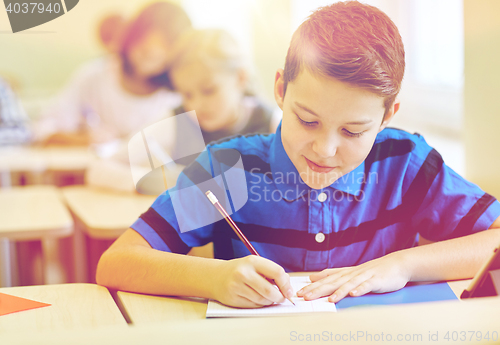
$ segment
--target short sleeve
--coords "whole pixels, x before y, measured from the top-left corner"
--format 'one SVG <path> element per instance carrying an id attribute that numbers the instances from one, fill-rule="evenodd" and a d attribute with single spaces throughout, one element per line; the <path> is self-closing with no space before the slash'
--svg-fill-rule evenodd
<path id="1" fill-rule="evenodd" d="M 158 197 L 153 204 L 131 227 L 141 235 L 154 249 L 182 254 L 186 254 L 192 247 L 205 245 L 213 240 L 214 224 L 222 219 L 222 217 L 206 196 L 207 191 L 214 193 L 223 207 L 228 211 L 232 207 L 227 196 L 226 187 L 226 181 L 220 171 L 220 165 L 217 161 L 217 149 L 208 146 L 206 151 L 202 152 L 195 161 L 184 169 L 178 178 L 176 186 L 170 189 Z"/>
<path id="2" fill-rule="evenodd" d="M 500 203 L 492 196 L 482 190 L 476 185 L 463 178 L 444 163 L 440 155 L 433 149 L 428 146 L 422 138 L 423 143 L 419 143 L 420 152 L 427 152 L 426 157 L 422 157 L 424 161 L 417 173 L 421 177 L 420 181 L 425 181 L 420 188 L 428 189 L 419 207 L 411 219 L 412 227 L 425 238 L 432 241 L 440 241 L 469 235 L 489 228 L 500 215 Z M 433 164 L 425 164 L 433 160 Z M 426 192 L 422 189 L 422 194 Z"/>

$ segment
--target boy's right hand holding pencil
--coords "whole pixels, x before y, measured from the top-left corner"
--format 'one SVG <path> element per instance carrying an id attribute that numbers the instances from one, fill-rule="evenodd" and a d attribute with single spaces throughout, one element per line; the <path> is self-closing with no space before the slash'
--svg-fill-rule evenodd
<path id="1" fill-rule="evenodd" d="M 255 308 L 273 304 L 274 303 L 281 303 L 285 301 L 285 297 L 290 298 L 294 295 L 290 282 L 290 277 L 281 266 L 267 259 L 253 255 L 250 255 L 245 257 L 226 261 L 221 261 L 221 267 L 218 274 L 213 282 L 213 299 L 217 300 L 226 305 L 245 308 Z M 268 279 L 274 280 L 276 286 L 271 283 Z"/>

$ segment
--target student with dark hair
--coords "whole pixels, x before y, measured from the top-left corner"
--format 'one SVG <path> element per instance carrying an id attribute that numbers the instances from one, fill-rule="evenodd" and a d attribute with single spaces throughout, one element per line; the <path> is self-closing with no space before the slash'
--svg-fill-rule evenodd
<path id="1" fill-rule="evenodd" d="M 179 177 L 176 187 L 159 196 L 150 208 L 102 255 L 97 272 L 97 282 L 115 289 L 165 295 L 197 296 L 214 299 L 231 306 L 256 307 L 282 302 L 293 294 L 287 271 L 321 271 L 310 276 L 312 283 L 296 293 L 308 300 L 329 296 L 329 301 L 336 302 L 348 295 L 358 296 L 371 292 L 386 292 L 401 289 L 408 281 L 454 280 L 472 277 L 500 240 L 500 202 L 457 174 L 444 163 L 440 155 L 419 135 L 387 127 L 401 105 L 397 97 L 400 89 L 405 65 L 403 44 L 395 24 L 377 8 L 354 1 L 336 3 L 316 10 L 294 33 L 287 55 L 284 70 L 278 69 L 275 80 L 275 98 L 283 113 L 283 119 L 275 134 L 242 136 L 213 143 Z M 262 257 L 251 255 L 226 222 L 213 216 L 217 212 L 205 196 L 207 184 L 232 213 L 232 218 Z M 183 255 L 193 247 L 203 245 L 214 241 L 215 259 L 199 258 Z M 417 247 L 418 235 L 434 243 Z M 244 168 L 230 169 L 239 159 Z M 235 183 L 242 174 L 245 178 L 243 184 Z M 268 279 L 273 279 L 279 289 L 274 288 Z M 249 198 L 243 203 L 245 192 Z"/>

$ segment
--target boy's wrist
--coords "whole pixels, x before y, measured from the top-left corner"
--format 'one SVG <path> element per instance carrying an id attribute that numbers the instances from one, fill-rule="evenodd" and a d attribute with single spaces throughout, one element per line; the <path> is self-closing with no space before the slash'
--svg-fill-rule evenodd
<path id="1" fill-rule="evenodd" d="M 397 262 L 398 268 L 403 276 L 407 277 L 407 281 L 413 281 L 415 268 L 415 253 L 412 253 L 411 247 L 410 249 L 406 249 L 397 251 L 387 255 L 394 257 L 392 258 Z"/>
<path id="2" fill-rule="evenodd" d="M 217 300 L 220 298 L 219 291 L 221 283 L 221 278 L 220 280 L 221 275 L 224 275 L 225 267 L 228 263 L 228 260 L 210 259 L 206 259 L 211 261 L 210 267 L 207 271 L 205 275 L 206 279 L 206 285 L 207 289 L 206 291 L 207 295 L 206 297 L 210 299 Z"/>

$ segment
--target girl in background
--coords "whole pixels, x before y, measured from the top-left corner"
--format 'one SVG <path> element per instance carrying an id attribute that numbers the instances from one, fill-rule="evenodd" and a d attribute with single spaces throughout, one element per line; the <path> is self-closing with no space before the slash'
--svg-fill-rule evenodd
<path id="1" fill-rule="evenodd" d="M 182 106 L 174 110 L 177 115 L 194 109 L 206 145 L 207 143 L 237 134 L 260 133 L 274 132 L 279 120 L 273 120 L 272 111 L 256 95 L 251 85 L 251 79 L 248 64 L 237 43 L 226 31 L 217 29 L 193 30 L 186 33 L 177 41 L 171 66 L 170 75 L 174 89 L 182 95 Z M 189 149 L 190 137 L 196 132 L 184 124 L 177 131 L 177 144 L 173 154 L 177 161 L 185 165 L 194 160 L 195 156 L 182 159 L 178 158 L 187 156 L 181 152 L 193 152 Z"/>
<path id="2" fill-rule="evenodd" d="M 126 139 L 143 127 L 169 115 L 180 102 L 179 97 L 169 90 L 170 82 L 166 72 L 172 46 L 180 35 L 191 27 L 191 22 L 182 8 L 174 4 L 166 2 L 157 2 L 146 7 L 125 27 L 116 53 L 94 61 L 82 67 L 59 97 L 54 105 L 45 111 L 36 131 L 37 139 L 47 144 L 68 144 L 87 145 L 93 143 L 102 143 Z"/>

